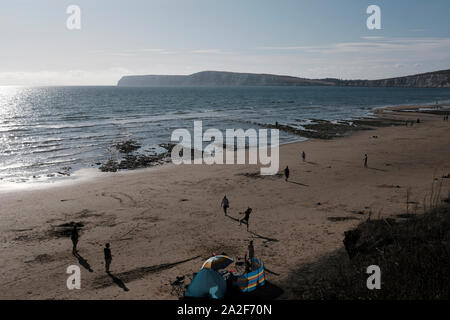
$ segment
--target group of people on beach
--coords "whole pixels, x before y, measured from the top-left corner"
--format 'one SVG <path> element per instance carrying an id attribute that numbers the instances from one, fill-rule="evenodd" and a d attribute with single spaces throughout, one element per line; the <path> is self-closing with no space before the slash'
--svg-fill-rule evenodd
<path id="1" fill-rule="evenodd" d="M 249 229 L 249 221 L 250 215 L 252 211 L 252 208 L 248 207 L 246 211 L 242 212 L 238 212 L 241 214 L 245 214 L 243 218 L 239 220 L 239 225 L 240 225 L 244 222 L 247 226 L 247 232 Z M 227 214 L 230 204 L 229 200 L 226 195 L 222 198 L 221 206 L 223 209 L 225 217 Z M 285 181 L 287 182 L 289 178 L 290 174 L 290 170 L 288 166 L 284 169 L 284 173 Z M 365 154 L 363 159 L 364 167 L 367 168 L 368 166 L 368 156 L 369 155 Z M 305 151 L 302 151 L 301 156 L 303 162 L 307 161 L 306 160 L 306 155 Z"/>
<path id="2" fill-rule="evenodd" d="M 249 207 L 243 212 L 239 212 L 240 214 L 244 214 L 244 217 L 241 219 L 239 219 L 239 226 L 243 223 L 245 223 L 247 227 L 247 231 L 249 231 L 249 225 L 250 213 L 251 215 L 253 209 Z M 229 200 L 225 194 L 221 202 L 221 206 L 223 209 L 225 217 L 227 214 L 230 204 Z M 290 169 L 287 165 L 284 171 L 285 181 L 288 181 L 290 173 Z M 306 161 L 306 153 L 302 150 L 301 156 L 303 161 Z M 253 243 L 251 240 L 251 244 L 253 247 Z"/>
<path id="3" fill-rule="evenodd" d="M 104 249 L 104 253 L 105 269 L 106 273 L 110 274 L 110 266 L 112 262 L 112 256 L 110 247 L 110 243 L 106 243 Z M 79 236 L 78 229 L 76 225 L 74 225 L 71 234 L 71 238 L 73 246 L 72 253 L 76 256 L 78 255 L 78 251 L 77 247 L 79 240 Z M 243 212 L 238 212 L 244 215 L 243 219 L 239 219 L 239 225 L 245 222 L 246 226 L 248 232 L 249 230 L 249 224 L 250 216 L 253 210 L 253 209 L 249 207 Z M 226 195 L 222 198 L 221 206 L 223 209 L 225 217 L 228 215 L 228 210 L 230 206 L 230 202 Z M 248 248 L 248 256 L 250 262 L 254 256 L 254 252 L 253 241 L 250 241 Z M 288 166 L 284 170 L 285 181 L 288 181 L 290 174 L 290 170 Z M 368 168 L 367 167 L 368 163 L 368 157 L 365 153 L 364 162 L 364 167 Z M 301 154 L 302 161 L 306 161 L 306 154 L 303 150 Z M 250 266 L 246 259 L 246 269 L 251 268 L 251 263 Z M 448 121 L 448 115 L 447 118 Z"/>
<path id="4" fill-rule="evenodd" d="M 244 213 L 240 212 L 240 214 L 244 214 L 244 217 L 238 221 L 240 226 L 243 223 L 241 222 L 245 222 L 247 226 L 247 230 L 248 232 L 249 225 L 249 221 L 250 215 L 252 211 L 252 208 L 248 207 Z M 223 207 L 225 217 L 226 215 L 227 217 L 227 211 L 230 205 L 229 206 L 229 201 L 225 194 L 220 206 Z"/>
<path id="5" fill-rule="evenodd" d="M 107 243 L 105 245 L 104 251 L 105 269 L 106 273 L 110 274 L 110 267 L 112 260 L 112 256 L 111 252 L 110 245 L 111 244 Z M 77 247 L 79 239 L 79 235 L 78 230 L 76 225 L 75 224 L 71 232 L 71 238 L 73 246 L 73 250 L 72 251 L 73 255 L 78 256 L 78 252 Z"/>

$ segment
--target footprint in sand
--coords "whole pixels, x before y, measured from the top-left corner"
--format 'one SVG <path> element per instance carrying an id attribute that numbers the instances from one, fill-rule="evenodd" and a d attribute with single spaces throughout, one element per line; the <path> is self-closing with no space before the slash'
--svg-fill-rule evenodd
<path id="1" fill-rule="evenodd" d="M 137 202 L 129 195 L 121 192 L 117 192 L 111 193 L 104 192 L 100 195 L 104 197 L 109 197 L 119 201 L 120 204 L 125 204 L 131 206 L 137 206 Z"/>

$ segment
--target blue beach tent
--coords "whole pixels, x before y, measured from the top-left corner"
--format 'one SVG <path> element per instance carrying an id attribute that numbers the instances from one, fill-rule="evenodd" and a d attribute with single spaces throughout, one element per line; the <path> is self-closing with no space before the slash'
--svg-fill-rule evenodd
<path id="1" fill-rule="evenodd" d="M 205 298 L 220 299 L 224 298 L 225 293 L 227 287 L 226 282 L 222 276 L 217 272 L 209 268 L 205 268 L 200 270 L 193 279 L 187 289 L 185 293 L 185 297 L 198 298 Z"/>

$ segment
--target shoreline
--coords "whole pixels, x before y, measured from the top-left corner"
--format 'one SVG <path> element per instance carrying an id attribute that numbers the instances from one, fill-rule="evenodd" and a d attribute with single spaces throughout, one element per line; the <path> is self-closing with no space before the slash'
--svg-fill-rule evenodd
<path id="1" fill-rule="evenodd" d="M 72 172 L 69 176 L 60 176 L 47 179 L 45 181 L 31 180 L 24 182 L 20 182 L 0 181 L 0 194 L 17 191 L 30 190 L 36 190 L 57 187 L 63 187 L 71 184 L 86 183 L 95 179 L 100 179 L 108 176 L 109 172 L 101 172 L 99 168 L 95 168 L 91 167 L 84 167 Z M 426 104 L 414 105 L 407 104 L 378 107 L 372 109 L 363 117 L 355 118 L 344 120 L 338 120 L 338 122 L 349 122 L 371 119 L 382 119 L 379 114 L 382 114 L 389 110 L 402 110 L 406 108 L 411 109 L 432 107 L 432 103 Z M 172 163 L 170 161 L 162 164 L 155 165 L 148 167 L 133 169 L 121 169 L 114 174 L 125 174 L 132 172 L 140 171 L 144 172 L 149 169 L 153 169 L 157 167 L 165 166 Z M 280 147 L 285 145 L 302 143 L 310 140 L 311 139 L 324 139 L 321 138 L 298 136 L 298 140 L 289 141 L 280 143 Z M 317 121 L 325 121 L 334 124 L 335 121 L 316 119 L 310 119 L 312 122 Z M 450 106 L 446 101 L 445 103 L 439 106 Z M 354 132 L 350 132 L 344 135 L 345 136 L 351 135 Z M 261 126 L 266 126 L 269 124 L 258 124 Z M 343 136 L 337 136 L 334 138 L 342 138 Z"/>
<path id="2" fill-rule="evenodd" d="M 450 143 L 447 138 L 450 126 L 437 115 L 419 114 L 424 122 L 411 126 L 380 127 L 370 131 L 358 131 L 339 139 L 296 142 L 280 146 L 280 171 L 287 164 L 291 169 L 291 182 L 286 182 L 279 176 L 258 176 L 259 165 L 226 165 L 162 166 L 116 173 L 87 182 L 48 189 L 29 190 L 21 192 L 0 193 L 2 204 L 0 223 L 2 250 L 0 254 L 0 284 L 4 289 L 0 295 L 4 299 L 176 299 L 170 284 L 179 276 L 190 277 L 213 252 L 225 252 L 237 259 L 243 259 L 249 239 L 255 240 L 255 253 L 274 274 L 268 272 L 265 279 L 284 292 L 279 298 L 286 299 L 295 296 L 295 289 L 285 282 L 301 265 L 312 263 L 342 247 L 343 233 L 369 217 L 388 217 L 404 212 L 406 193 L 410 192 L 411 207 L 421 211 L 424 195 L 429 194 L 432 180 L 450 172 Z M 82 224 L 79 248 L 83 261 L 72 256 L 70 239 L 64 235 L 64 225 L 72 222 Z M 106 242 L 111 242 L 113 257 L 112 272 L 130 291 L 125 291 L 103 272 L 102 249 Z M 82 269 L 82 290 L 67 291 L 65 269 L 72 264 L 79 264 Z M 248 205 L 254 209 L 249 232 L 235 220 Z M 417 113 L 387 112 L 383 116 L 413 120 L 417 118 Z M 224 217 L 219 202 L 225 193 L 230 200 L 229 217 Z M 365 153 L 369 153 L 369 168 L 363 168 L 362 159 Z M 443 179 L 443 192 L 450 187 L 450 179 Z M 302 162 L 300 156 L 302 150 L 306 151 L 306 161 Z M 94 272 L 85 270 L 86 262 Z"/>

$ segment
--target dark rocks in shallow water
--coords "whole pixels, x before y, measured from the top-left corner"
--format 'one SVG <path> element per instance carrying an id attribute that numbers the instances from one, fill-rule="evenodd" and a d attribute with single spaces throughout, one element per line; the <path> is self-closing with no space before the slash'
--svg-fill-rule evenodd
<path id="1" fill-rule="evenodd" d="M 283 125 L 278 123 L 274 124 L 268 124 L 253 122 L 246 122 L 248 123 L 271 129 L 275 129 L 308 138 L 326 139 L 326 140 L 341 136 L 350 131 L 363 130 L 369 130 L 372 128 L 363 127 L 359 127 L 354 125 L 347 122 L 343 122 L 333 123 L 329 121 L 325 120 L 315 120 L 315 122 L 310 124 L 305 124 L 301 126 L 305 129 L 288 125 Z"/>
<path id="2" fill-rule="evenodd" d="M 168 151 L 160 154 L 145 155 L 143 154 L 135 154 L 131 153 L 142 147 L 141 145 L 134 140 L 128 140 L 126 141 L 119 142 L 113 145 L 120 153 L 124 153 L 125 155 L 123 159 L 119 160 L 109 159 L 105 164 L 97 163 L 97 165 L 100 165 L 99 169 L 103 172 L 116 172 L 119 170 L 129 170 L 149 167 L 167 162 L 170 156 L 172 149 L 177 145 L 172 143 L 164 144 L 160 144 L 158 145 Z"/>
<path id="3" fill-rule="evenodd" d="M 159 146 L 167 150 L 169 154 L 173 151 L 172 150 L 176 145 L 177 144 L 169 143 L 163 143 L 159 144 Z"/>
<path id="4" fill-rule="evenodd" d="M 324 139 L 326 140 L 344 136 L 350 132 L 364 130 L 372 130 L 376 127 L 383 127 L 397 125 L 404 125 L 403 121 L 381 119 L 377 118 L 368 118 L 363 119 L 333 122 L 326 120 L 313 120 L 313 123 L 303 124 L 299 127 L 288 125 L 279 124 L 277 121 L 276 124 L 268 124 L 249 121 L 240 121 L 242 122 L 271 129 L 275 129 L 308 138 Z M 295 120 L 299 122 L 303 120 Z"/>
<path id="5" fill-rule="evenodd" d="M 130 139 L 131 140 L 122 141 L 115 143 L 114 146 L 120 153 L 125 153 L 127 154 L 137 150 L 141 148 L 141 143 L 140 145 L 137 141 Z"/>
<path id="6" fill-rule="evenodd" d="M 387 119 L 377 118 L 365 118 L 361 119 L 353 120 L 353 123 L 357 126 L 379 127 L 383 127 L 394 126 L 404 125 L 404 121 L 402 120 Z"/>
<path id="7" fill-rule="evenodd" d="M 130 170 L 135 169 L 144 168 L 167 162 L 168 153 L 164 153 L 162 154 L 146 156 L 148 155 L 137 155 L 127 154 L 124 159 L 119 162 L 115 160 L 111 159 L 106 163 L 98 168 L 103 172 L 117 172 L 119 169 L 124 170 Z"/>
<path id="8" fill-rule="evenodd" d="M 117 161 L 110 159 L 108 162 L 100 166 L 99 169 L 103 172 L 116 172 L 118 169 L 118 165 Z"/>
<path id="9" fill-rule="evenodd" d="M 57 172 L 59 174 L 65 176 L 69 176 L 71 175 L 70 171 L 73 169 L 70 167 L 64 167 L 62 168 L 61 169 L 61 170 Z"/>
<path id="10" fill-rule="evenodd" d="M 167 155 L 167 153 L 166 153 L 161 154 L 148 156 L 146 155 L 128 155 L 119 163 L 118 168 L 121 169 L 135 169 L 148 167 L 156 164 L 163 160 Z"/>

